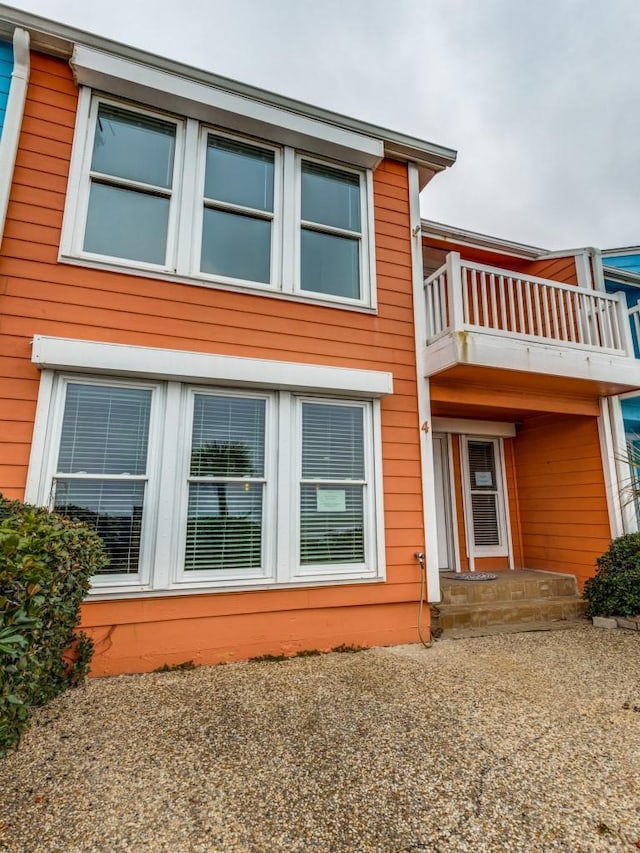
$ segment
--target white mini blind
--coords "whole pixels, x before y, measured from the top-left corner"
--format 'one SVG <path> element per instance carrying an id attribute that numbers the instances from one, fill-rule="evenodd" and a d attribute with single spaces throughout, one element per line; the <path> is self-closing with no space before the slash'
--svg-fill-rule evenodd
<path id="1" fill-rule="evenodd" d="M 493 546 L 500 545 L 499 498 L 496 474 L 495 443 L 491 441 L 468 440 L 467 448 L 474 542 L 476 546 Z"/>
<path id="2" fill-rule="evenodd" d="M 302 565 L 363 563 L 365 559 L 364 508 L 366 481 L 364 439 L 363 407 L 304 402 L 302 406 L 302 477 L 300 497 L 300 559 Z"/>
<path id="3" fill-rule="evenodd" d="M 265 399 L 202 394 L 195 394 L 189 484 L 189 494 L 185 556 L 185 571 L 237 570 L 259 569 L 262 562 L 262 532 L 265 479 Z"/>
<path id="4" fill-rule="evenodd" d="M 54 480 L 54 510 L 84 522 L 95 529 L 103 540 L 110 562 L 102 574 L 134 574 L 138 573 L 147 472 L 147 461 L 152 390 L 148 389 L 71 383 L 67 385 L 56 476 Z"/>

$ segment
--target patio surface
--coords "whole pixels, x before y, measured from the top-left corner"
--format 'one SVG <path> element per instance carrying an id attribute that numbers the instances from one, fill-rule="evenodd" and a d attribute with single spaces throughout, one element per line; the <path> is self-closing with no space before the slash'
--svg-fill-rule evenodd
<path id="1" fill-rule="evenodd" d="M 0 762 L 0 851 L 29 851 L 172 851 L 378 853 L 493 851 L 632 851 L 640 838 L 640 633 L 599 630 L 586 625 L 566 630 L 441 641 L 431 649 L 408 646 L 294 659 L 280 663 L 240 663 L 188 671 L 94 680 L 38 711 L 19 749 Z"/>

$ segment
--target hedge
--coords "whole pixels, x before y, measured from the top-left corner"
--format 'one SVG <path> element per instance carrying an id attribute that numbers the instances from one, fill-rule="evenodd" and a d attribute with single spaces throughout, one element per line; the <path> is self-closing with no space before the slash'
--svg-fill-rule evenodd
<path id="1" fill-rule="evenodd" d="M 0 756 L 17 743 L 31 713 L 31 708 L 45 703 L 69 686 L 81 682 L 88 671 L 93 644 L 82 632 L 76 633 L 80 605 L 89 588 L 91 576 L 108 563 L 101 540 L 95 532 L 86 526 L 41 508 L 7 500 L 0 494 Z"/>
<path id="2" fill-rule="evenodd" d="M 610 548 L 596 561 L 598 568 L 595 576 L 586 581 L 583 597 L 588 600 L 587 616 L 635 616 L 640 614 L 640 533 L 625 534 L 612 541 Z"/>

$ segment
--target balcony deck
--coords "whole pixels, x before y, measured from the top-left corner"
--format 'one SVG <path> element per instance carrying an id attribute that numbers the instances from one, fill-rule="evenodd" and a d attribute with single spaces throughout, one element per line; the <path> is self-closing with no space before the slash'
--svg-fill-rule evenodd
<path id="1" fill-rule="evenodd" d="M 424 353 L 424 376 L 451 379 L 462 376 L 468 382 L 470 366 L 489 373 L 504 371 L 511 376 L 505 382 L 517 384 L 517 373 L 540 377 L 540 388 L 550 384 L 575 383 L 577 393 L 604 396 L 626 392 L 640 387 L 640 361 L 635 358 L 629 318 L 624 297 L 462 260 L 457 253 L 449 253 L 446 264 L 425 280 L 426 324 L 427 338 Z"/>

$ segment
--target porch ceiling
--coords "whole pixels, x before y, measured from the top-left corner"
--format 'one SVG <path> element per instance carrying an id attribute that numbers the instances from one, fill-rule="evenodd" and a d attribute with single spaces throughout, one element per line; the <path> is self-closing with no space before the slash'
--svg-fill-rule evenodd
<path id="1" fill-rule="evenodd" d="M 433 415 L 453 417 L 479 417 L 483 419 L 514 422 L 536 413 L 549 412 L 596 416 L 600 414 L 599 398 L 617 392 L 615 384 L 528 373 L 512 370 L 464 365 L 456 365 L 444 373 L 430 378 L 430 393 Z"/>

